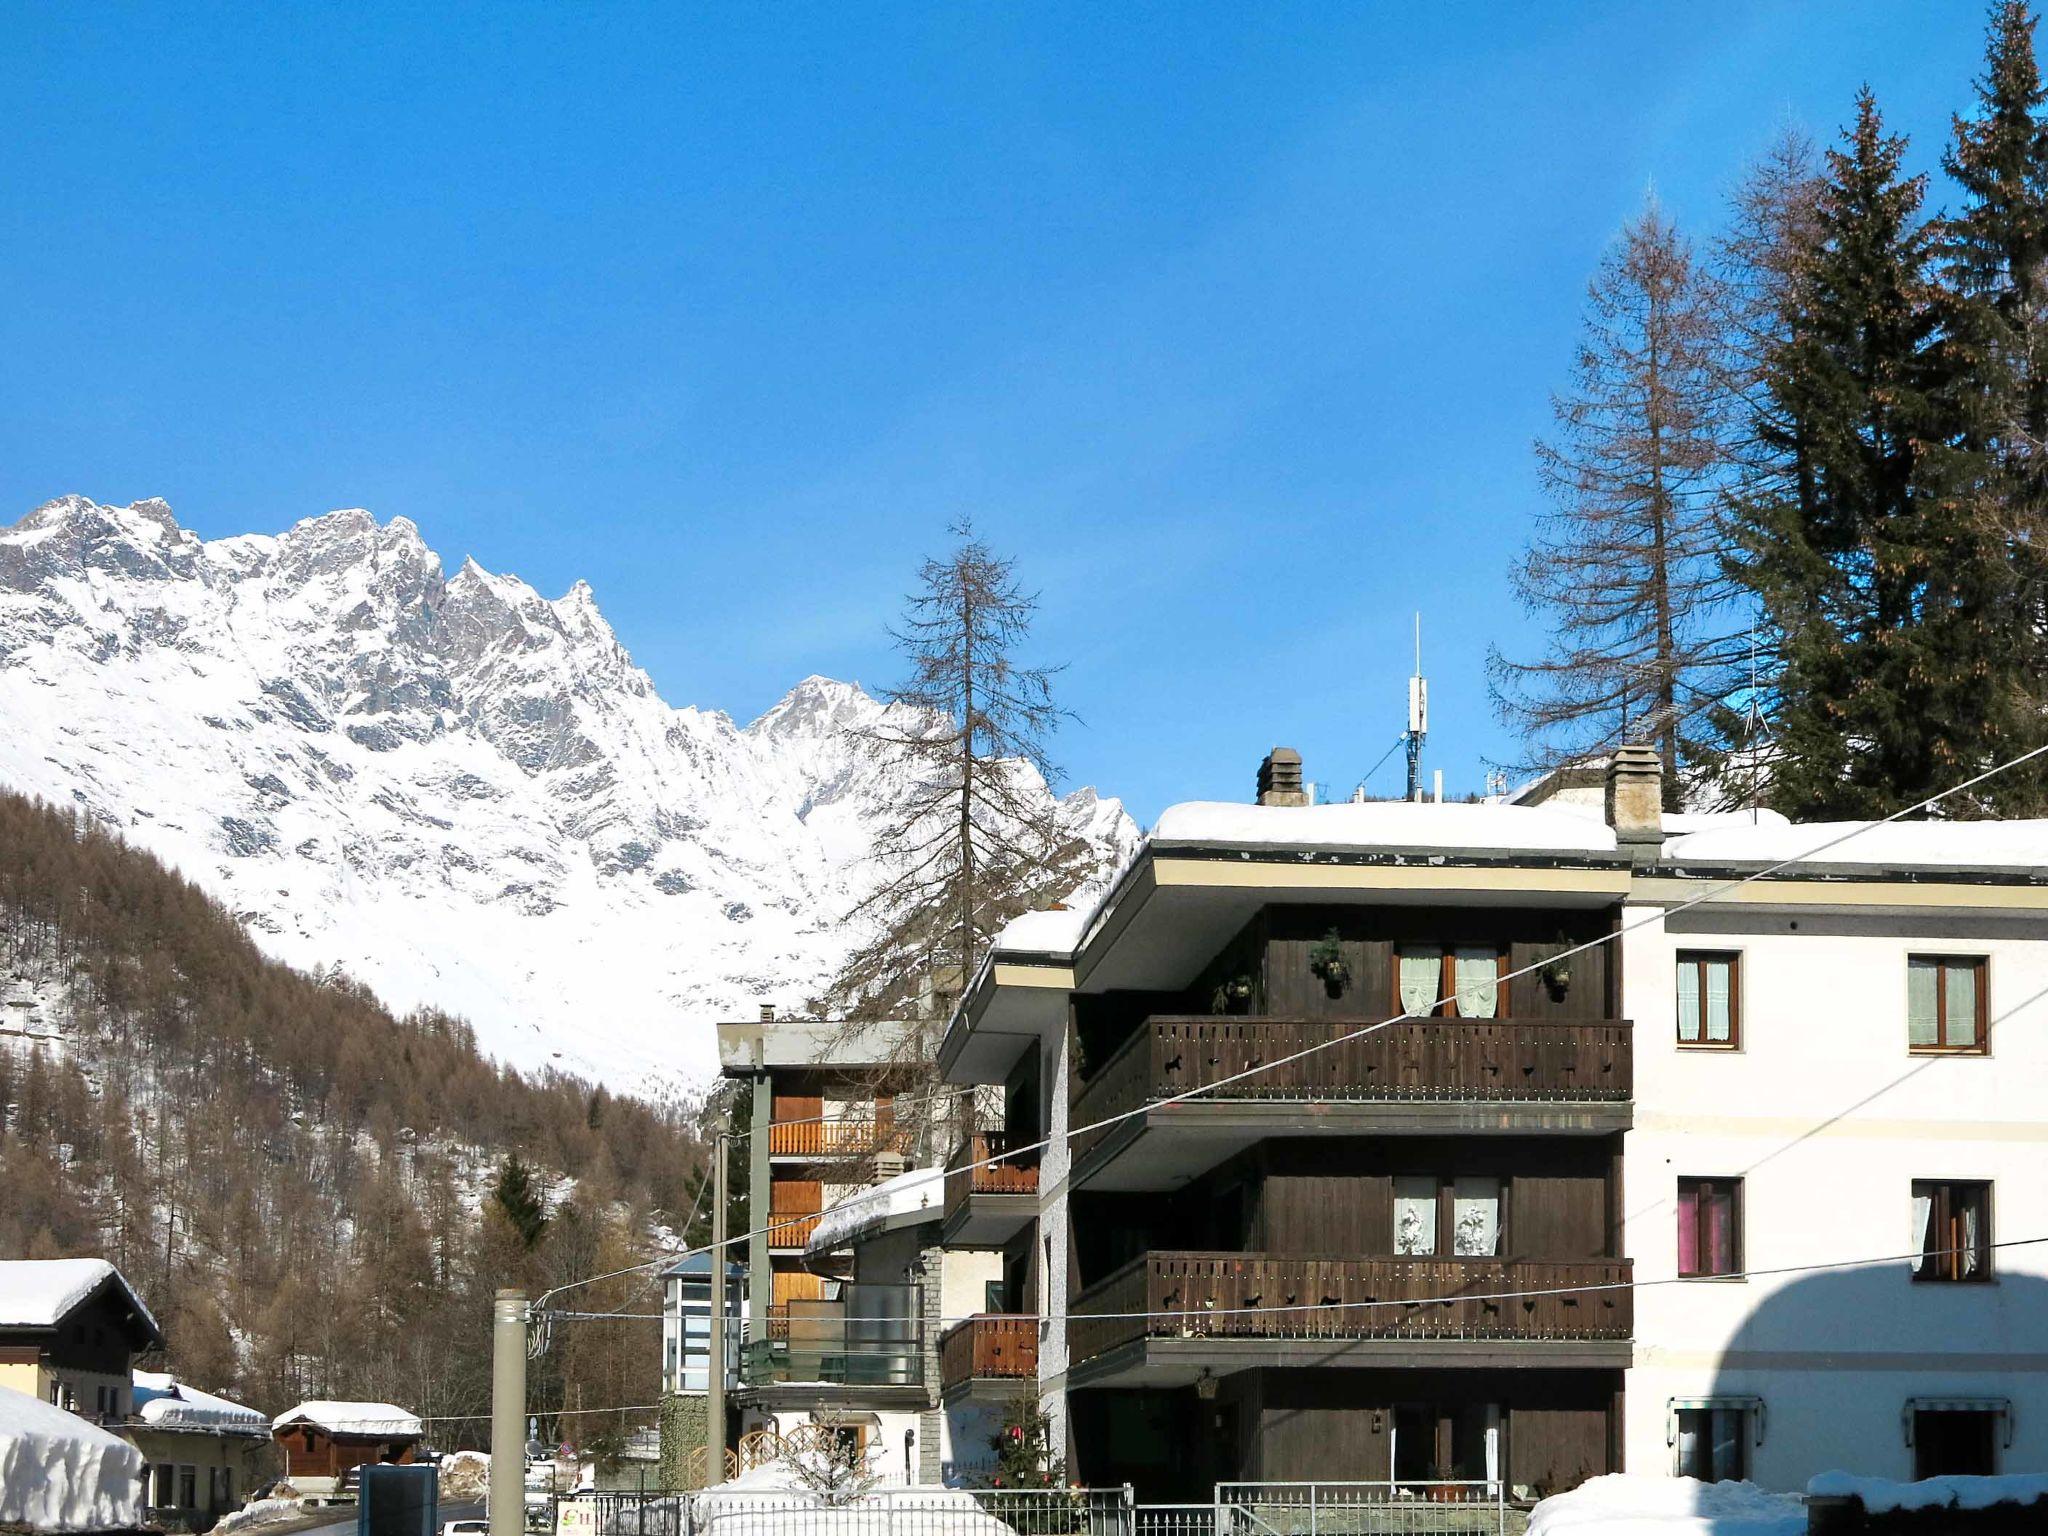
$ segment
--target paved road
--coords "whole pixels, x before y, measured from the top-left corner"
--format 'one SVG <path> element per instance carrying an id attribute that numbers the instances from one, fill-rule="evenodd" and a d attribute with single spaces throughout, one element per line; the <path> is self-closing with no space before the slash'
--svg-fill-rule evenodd
<path id="1" fill-rule="evenodd" d="M 333 1518 L 320 1524 L 300 1529 L 295 1536 L 350 1536 L 356 1529 L 357 1519 L 355 1507 L 350 1505 L 335 1509 Z M 443 1502 L 439 1508 L 439 1518 L 442 1523 L 459 1519 L 478 1519 L 484 1517 L 484 1504 L 480 1501 Z"/>

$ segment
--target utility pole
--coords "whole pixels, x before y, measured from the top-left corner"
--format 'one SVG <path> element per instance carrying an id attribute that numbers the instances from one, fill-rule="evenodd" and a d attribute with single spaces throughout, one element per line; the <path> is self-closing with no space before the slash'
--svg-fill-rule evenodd
<path id="1" fill-rule="evenodd" d="M 727 1277 L 728 1133 L 720 1130 L 715 1139 L 714 1150 L 709 1329 L 705 1486 L 714 1486 L 724 1480 L 725 1401 L 725 1372 L 727 1356 Z M 500 1536 L 494 1528 L 490 1536 Z"/>
<path id="2" fill-rule="evenodd" d="M 527 1307 L 525 1293 L 519 1289 L 499 1289 L 494 1301 L 491 1440 L 487 1508 L 490 1536 L 524 1536 L 525 1429 L 527 1345 Z"/>

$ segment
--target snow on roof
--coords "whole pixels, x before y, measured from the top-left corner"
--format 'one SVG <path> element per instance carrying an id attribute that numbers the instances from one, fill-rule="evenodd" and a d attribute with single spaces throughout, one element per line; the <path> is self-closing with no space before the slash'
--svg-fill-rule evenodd
<path id="1" fill-rule="evenodd" d="M 272 1429 L 279 1429 L 296 1422 L 304 1422 L 334 1433 L 369 1435 L 418 1436 L 422 1431 L 422 1420 L 408 1411 L 387 1403 L 322 1400 L 304 1402 L 272 1420 Z"/>
<path id="2" fill-rule="evenodd" d="M 1825 865 L 2035 870 L 2048 864 L 2048 820 L 2023 820 L 1788 823 L 1782 817 L 1752 823 L 1746 812 L 1716 819 L 1718 825 L 1667 839 L 1662 855 L 1665 862 L 1776 863 L 1790 860 Z"/>
<path id="3" fill-rule="evenodd" d="M 1750 1482 L 1703 1483 L 1694 1479 L 1653 1474 L 1610 1474 L 1592 1478 L 1575 1489 L 1540 1501 L 1530 1515 L 1525 1536 L 1564 1536 L 1573 1532 L 1592 1536 L 1805 1536 L 1808 1518 L 1799 1495 L 1767 1493 Z"/>
<path id="4" fill-rule="evenodd" d="M 269 1418 L 259 1411 L 178 1382 L 171 1374 L 138 1370 L 133 1373 L 137 1416 L 149 1425 L 172 1429 L 193 1428 L 227 1430 L 267 1434 L 271 1426 Z"/>
<path id="5" fill-rule="evenodd" d="M 113 1264 L 97 1259 L 0 1261 L 0 1327 L 52 1328 L 110 1278 L 117 1282 L 128 1300 L 153 1331 L 161 1332 L 145 1306 Z"/>
<path id="6" fill-rule="evenodd" d="M 937 1220 L 941 1213 L 944 1170 L 938 1167 L 915 1168 L 880 1182 L 823 1212 L 807 1245 L 807 1252 L 824 1252 L 839 1248 L 876 1228 L 888 1225 L 914 1224 L 915 1219 Z"/>
<path id="7" fill-rule="evenodd" d="M 136 1528 L 142 1524 L 142 1455 L 136 1448 L 79 1416 L 9 1388 L 0 1387 L 0 1524 L 23 1525 L 37 1531 L 81 1532 Z"/>
<path id="8" fill-rule="evenodd" d="M 1090 913 L 1083 908 L 1027 912 L 1012 920 L 997 935 L 993 948 L 1008 953 L 1045 953 L 1067 955 L 1077 948 L 1088 924 Z"/>
<path id="9" fill-rule="evenodd" d="M 1611 853 L 1617 848 L 1612 828 L 1588 816 L 1547 806 L 1389 801 L 1298 807 L 1264 806 L 1225 802 L 1190 802 L 1167 808 L 1150 836 L 1153 843 L 1206 843 L 1286 847 L 1497 850 L 1554 853 Z"/>
<path id="10" fill-rule="evenodd" d="M 1832 1471 L 1815 1475 L 1807 1485 L 1809 1497 L 1857 1497 L 1870 1514 L 1945 1508 L 1981 1510 L 2003 1503 L 2026 1505 L 2048 1499 L 2048 1477 L 2040 1474 L 2011 1474 L 1984 1476 L 1937 1476 L 1914 1482 L 1899 1482 Z"/>

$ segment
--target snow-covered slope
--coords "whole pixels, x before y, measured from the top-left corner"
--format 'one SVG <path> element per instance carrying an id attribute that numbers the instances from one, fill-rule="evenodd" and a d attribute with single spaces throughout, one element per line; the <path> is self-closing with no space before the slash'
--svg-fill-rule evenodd
<path id="1" fill-rule="evenodd" d="M 348 509 L 300 522 L 283 534 L 200 541 L 154 499 L 121 508 L 66 496 L 0 532 L 0 784 L 89 809 L 221 897 L 271 954 L 307 968 L 338 964 L 400 1008 L 430 1002 L 468 1016 L 485 1048 L 520 1066 L 558 1065 L 636 1091 L 701 1079 L 713 1066 L 711 1022 L 811 996 L 858 940 L 845 917 L 881 874 L 870 857 L 874 833 L 899 795 L 892 770 L 852 732 L 883 709 L 856 686 L 810 677 L 753 724 L 663 702 L 620 645 L 582 582 L 557 601 L 469 562 L 450 579 L 411 522 Z M 1061 801 L 1062 813 L 1114 866 L 1137 840 L 1120 804 L 1082 789 Z"/>

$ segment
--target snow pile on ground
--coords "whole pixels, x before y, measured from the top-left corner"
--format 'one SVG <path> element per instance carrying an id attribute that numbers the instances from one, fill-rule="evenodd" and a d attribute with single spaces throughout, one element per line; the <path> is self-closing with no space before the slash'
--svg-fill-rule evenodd
<path id="1" fill-rule="evenodd" d="M 1913 1482 L 1898 1482 L 1830 1470 L 1811 1479 L 1806 1490 L 1810 1497 L 1856 1497 L 1869 1513 L 1944 1508 L 1979 1510 L 2003 1503 L 2025 1505 L 2048 1499 L 2048 1474 L 2012 1474 L 1989 1476 L 1940 1476 Z"/>
<path id="2" fill-rule="evenodd" d="M 806 1247 L 811 1253 L 830 1252 L 894 1218 L 914 1218 L 928 1212 L 930 1220 L 939 1217 L 943 1194 L 944 1169 L 934 1166 L 913 1169 L 883 1181 L 836 1204 L 822 1214 Z"/>
<path id="3" fill-rule="evenodd" d="M 446 1456 L 440 1464 L 439 1486 L 442 1499 L 463 1500 L 483 1497 L 488 1485 L 490 1458 L 487 1453 L 472 1451 L 457 1451 Z"/>
<path id="4" fill-rule="evenodd" d="M 1694 1536 L 1803 1536 L 1808 1526 L 1803 1501 L 1797 1494 L 1771 1494 L 1748 1482 L 1703 1483 L 1694 1479 L 1638 1474 L 1611 1474 L 1590 1479 L 1575 1490 L 1542 1500 L 1532 1512 L 1525 1536 Z"/>
<path id="5" fill-rule="evenodd" d="M 256 1410 L 176 1381 L 172 1374 L 137 1370 L 133 1372 L 137 1416 L 149 1424 L 169 1428 L 209 1428 L 268 1436 L 272 1427 L 267 1416 Z"/>
<path id="6" fill-rule="evenodd" d="M 421 1420 L 409 1411 L 389 1403 L 333 1400 L 309 1400 L 278 1416 L 272 1423 L 273 1430 L 297 1422 L 309 1423 L 333 1432 L 401 1437 L 421 1435 L 423 1427 Z"/>
<path id="7" fill-rule="evenodd" d="M 0 1525 L 22 1524 L 40 1531 L 79 1532 L 131 1527 L 141 1525 L 143 1455 L 132 1446 L 78 1416 L 12 1389 L 0 1387 Z"/>
<path id="8" fill-rule="evenodd" d="M 1487 849 L 1519 852 L 1612 853 L 1616 847 L 1614 832 L 1603 821 L 1546 806 L 1387 801 L 1300 807 L 1261 806 L 1226 802 L 1189 802 L 1167 808 L 1151 834 L 1152 842 L 1428 851 L 1443 849 Z"/>
<path id="9" fill-rule="evenodd" d="M 255 1529 L 296 1519 L 305 1514 L 305 1507 L 298 1497 L 272 1497 L 256 1501 L 223 1517 L 213 1528 L 214 1536 L 227 1536 L 231 1532 Z"/>

